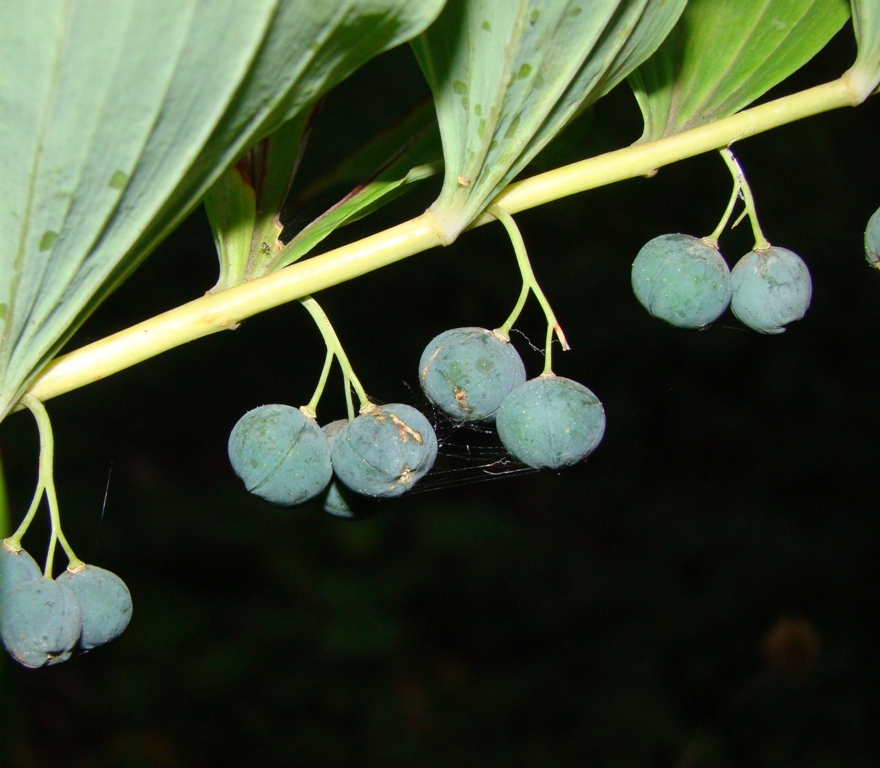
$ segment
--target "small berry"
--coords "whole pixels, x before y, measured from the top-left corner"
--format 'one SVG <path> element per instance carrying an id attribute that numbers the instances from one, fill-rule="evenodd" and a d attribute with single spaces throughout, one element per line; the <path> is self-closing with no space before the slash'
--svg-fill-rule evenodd
<path id="1" fill-rule="evenodd" d="M 812 286 L 809 270 L 801 258 L 792 251 L 777 246 L 758 251 L 753 250 L 741 258 L 732 271 L 733 298 L 730 305 L 734 315 L 747 326 L 760 333 L 775 334 L 784 332 L 786 324 L 803 318 L 811 302 Z"/>
<path id="2" fill-rule="evenodd" d="M 880 268 L 880 207 L 872 215 L 869 220 L 865 231 L 864 242 L 867 261 L 873 266 Z"/>
<path id="3" fill-rule="evenodd" d="M 4 541 L 0 541 L 0 605 L 11 591 L 21 582 L 40 577 L 42 573 L 40 568 L 32 556 L 23 549 L 13 549 Z"/>
<path id="4" fill-rule="evenodd" d="M 438 449 L 437 439 L 432 426 L 418 410 L 403 404 L 391 404 L 382 406 L 371 405 L 349 424 L 343 427 L 335 438 L 332 453 L 333 468 L 338 479 L 349 488 L 362 495 L 377 497 L 393 497 L 403 494 L 428 472 L 433 465 Z"/>
<path id="5" fill-rule="evenodd" d="M 52 665 L 68 660 L 80 637 L 82 629 L 81 610 L 75 594 L 67 586 L 42 576 L 19 583 L 0 604 L 0 632 L 4 646 L 13 658 L 25 667 L 35 668 Z"/>
<path id="6" fill-rule="evenodd" d="M 327 487 L 332 475 L 329 444 L 320 427 L 300 410 L 288 405 L 272 404 L 258 407 L 248 412 L 237 422 L 230 435 L 228 446 L 229 458 L 235 472 L 243 481 L 248 491 L 280 506 L 290 506 L 303 503 L 317 495 Z"/>
<path id="7" fill-rule="evenodd" d="M 482 328 L 467 327 L 448 330 L 434 338 L 423 352 L 419 365 L 419 378 L 423 390 L 433 403 L 453 419 L 460 421 L 475 421 L 493 418 L 503 399 L 515 387 L 525 382 L 526 376 L 524 364 L 516 349 L 508 341 L 492 331 Z"/>
<path id="8" fill-rule="evenodd" d="M 598 445 L 604 435 L 606 420 L 602 404 L 588 388 L 570 379 L 549 374 L 530 380 L 511 392 L 502 404 L 497 415 L 496 424 L 501 441 L 510 454 L 525 464 L 537 469 L 549 468 L 558 469 L 572 465 L 586 458 Z"/>
<path id="9" fill-rule="evenodd" d="M 651 315 L 680 328 L 703 328 L 717 319 L 728 307 L 731 297 L 731 286 L 729 268 L 717 248 L 701 239 L 686 234 L 668 234 L 654 238 L 642 247 L 632 265 L 631 277 L 633 290 L 637 298 Z"/>
<path id="10" fill-rule="evenodd" d="M 86 565 L 75 571 L 67 570 L 58 576 L 56 582 L 67 586 L 75 594 L 80 605 L 82 620 L 82 633 L 80 639 L 80 647 L 84 650 L 88 650 L 111 641 L 121 635 L 129 624 L 132 613 L 132 601 L 130 593 L 126 585 L 116 574 L 94 565 Z"/>

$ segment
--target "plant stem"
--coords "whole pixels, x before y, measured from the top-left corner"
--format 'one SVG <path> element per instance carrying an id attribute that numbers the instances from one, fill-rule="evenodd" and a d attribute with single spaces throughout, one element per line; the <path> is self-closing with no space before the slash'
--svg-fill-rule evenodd
<path id="1" fill-rule="evenodd" d="M 741 167 L 732 152 L 728 149 L 722 149 L 720 153 L 734 178 L 734 182 L 741 192 L 745 207 L 745 213 L 749 216 L 755 240 L 754 250 L 765 250 L 771 247 L 761 231 L 751 190 Z"/>
<path id="2" fill-rule="evenodd" d="M 720 237 L 728 222 L 738 199 L 740 198 L 740 193 L 741 189 L 737 179 L 735 177 L 733 190 L 725 211 L 719 223 L 714 231 L 709 235 L 701 239 L 717 249 Z"/>
<path id="3" fill-rule="evenodd" d="M 331 366 L 335 356 L 333 352 L 328 349 L 326 353 L 324 365 L 315 391 L 311 399 L 307 405 L 302 407 L 307 411 L 311 418 L 316 418 L 317 406 L 325 388 Z"/>
<path id="4" fill-rule="evenodd" d="M 423 215 L 385 231 L 318 256 L 302 260 L 275 273 L 193 301 L 51 361 L 32 384 L 29 392 L 42 401 L 101 379 L 185 343 L 218 331 L 232 329 L 247 317 L 351 279 L 436 246 L 442 242 L 430 216 Z M 847 76 L 837 80 L 748 109 L 729 117 L 665 138 L 600 155 L 510 185 L 495 199 L 494 204 L 511 214 L 561 198 L 629 178 L 649 175 L 660 167 L 731 144 L 744 138 L 815 114 L 859 103 L 859 94 Z M 470 226 L 477 227 L 495 220 L 486 212 Z"/>
<path id="5" fill-rule="evenodd" d="M 350 390 L 352 386 L 358 396 L 361 408 L 370 402 L 366 392 L 356 376 L 350 362 L 328 317 L 315 299 L 310 296 L 300 299 L 300 302 L 311 315 L 323 337 L 328 351 L 328 359 L 331 354 L 336 357 L 342 369 L 345 382 L 347 397 L 350 397 Z M 319 389 L 315 397 L 320 399 L 329 369 L 329 363 L 325 363 L 325 369 Z M 315 405 L 317 401 L 313 398 Z"/>
<path id="6" fill-rule="evenodd" d="M 52 578 L 54 555 L 56 541 L 60 542 L 68 558 L 70 569 L 82 566 L 83 562 L 77 558 L 63 534 L 61 527 L 60 515 L 54 483 L 54 437 L 48 413 L 41 401 L 30 395 L 25 395 L 22 399 L 23 404 L 31 411 L 37 424 L 40 440 L 39 474 L 37 492 L 25 520 L 29 526 L 44 491 L 48 502 L 51 528 L 50 541 L 44 571 L 45 578 Z M 24 521 L 13 538 L 14 543 L 18 541 L 26 528 Z"/>
<path id="7" fill-rule="evenodd" d="M 511 240 L 523 281 L 523 287 L 516 305 L 512 313 L 501 327 L 496 332 L 506 337 L 518 318 L 525 303 L 525 297 L 529 292 L 533 292 L 544 312 L 547 323 L 547 333 L 545 349 L 545 361 L 544 374 L 552 374 L 552 343 L 554 332 L 565 351 L 570 348 L 555 315 L 534 274 L 521 233 L 512 217 L 502 209 L 493 205 L 488 211 L 499 220 L 505 228 Z"/>
<path id="8" fill-rule="evenodd" d="M 40 473 L 36 489 L 30 506 L 25 516 L 16 531 L 6 541 L 15 549 L 21 549 L 21 540 L 28 529 L 38 509 L 44 493 L 45 489 L 42 477 L 42 473 Z"/>

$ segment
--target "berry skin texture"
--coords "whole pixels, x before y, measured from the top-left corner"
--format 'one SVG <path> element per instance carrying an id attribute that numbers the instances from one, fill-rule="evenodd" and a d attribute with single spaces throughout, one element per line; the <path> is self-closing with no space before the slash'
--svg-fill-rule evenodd
<path id="1" fill-rule="evenodd" d="M 865 231 L 864 242 L 867 261 L 875 268 L 880 268 L 880 208 L 878 208 L 870 218 Z"/>
<path id="2" fill-rule="evenodd" d="M 403 404 L 390 404 L 381 406 L 372 405 L 362 410 L 361 414 L 339 432 L 335 439 L 332 452 L 332 462 L 337 478 L 350 489 L 362 495 L 385 498 L 399 496 L 408 490 L 431 469 L 437 455 L 438 443 L 432 426 L 418 410 Z"/>
<path id="3" fill-rule="evenodd" d="M 129 624 L 132 613 L 132 601 L 130 593 L 126 585 L 116 574 L 94 565 L 87 565 L 75 571 L 67 570 L 58 576 L 55 582 L 67 586 L 76 596 L 81 610 L 82 632 L 79 643 L 82 650 L 88 650 L 107 643 L 121 635 Z"/>
<path id="4" fill-rule="evenodd" d="M 654 238 L 644 245 L 637 255 L 632 266 L 631 278 L 633 291 L 639 301 L 651 315 L 678 327 L 691 329 L 702 328 L 713 322 L 725 312 L 731 300 L 731 284 L 729 268 L 717 248 L 696 237 L 684 234 L 668 234 Z"/>
<path id="5" fill-rule="evenodd" d="M 504 397 L 515 387 L 525 382 L 526 374 L 522 359 L 510 342 L 489 330 L 475 327 L 465 327 L 448 330 L 434 338 L 425 349 L 419 362 L 419 378 L 423 390 L 433 403 L 451 418 L 458 421 L 492 420 Z"/>
<path id="6" fill-rule="evenodd" d="M 335 517 L 351 520 L 358 520 L 366 518 L 376 511 L 377 501 L 350 491 L 344 484 L 332 479 L 324 498 L 323 508 L 325 512 Z M 326 424 L 322 428 L 327 438 L 332 451 L 332 447 L 339 432 L 350 423 L 348 419 L 341 419 Z"/>
<path id="7" fill-rule="evenodd" d="M 0 632 L 4 646 L 13 658 L 25 667 L 34 668 L 53 665 L 68 660 L 80 637 L 82 628 L 81 613 L 76 596 L 67 586 L 42 576 L 21 583 L 11 591 L 0 606 Z"/>
<path id="8" fill-rule="evenodd" d="M 22 549 L 17 551 L 7 546 L 5 542 L 0 541 L 0 606 L 8 594 L 21 582 L 41 577 L 42 573 L 41 569 L 31 555 Z"/>
<path id="9" fill-rule="evenodd" d="M 291 506 L 303 503 L 317 495 L 329 484 L 332 474 L 329 444 L 320 427 L 298 409 L 287 405 L 273 404 L 258 407 L 244 414 L 232 430 L 228 444 L 228 453 L 233 469 L 250 492 L 278 506 Z"/>
<path id="10" fill-rule="evenodd" d="M 595 450 L 604 435 L 606 420 L 602 404 L 588 388 L 570 379 L 551 374 L 540 376 L 513 390 L 503 403 L 496 417 L 496 426 L 502 442 L 509 453 L 523 463 L 537 469 L 558 469 L 572 465 L 584 459 Z"/>
<path id="11" fill-rule="evenodd" d="M 757 251 L 751 251 L 741 258 L 732 271 L 733 298 L 730 305 L 734 315 L 747 326 L 756 331 L 766 334 L 784 333 L 786 324 L 801 319 L 805 314 L 811 301 L 812 285 L 809 270 L 801 258 L 792 251 L 777 246 Z"/>

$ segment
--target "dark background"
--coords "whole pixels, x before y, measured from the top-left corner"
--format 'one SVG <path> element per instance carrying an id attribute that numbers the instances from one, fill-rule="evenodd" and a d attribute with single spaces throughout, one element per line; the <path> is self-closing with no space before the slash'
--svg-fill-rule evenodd
<path id="1" fill-rule="evenodd" d="M 308 401 L 323 361 L 323 344 L 305 312 L 294 303 L 249 320 L 237 331 L 203 339 L 49 403 L 57 437 L 56 476 L 66 533 L 81 558 L 119 573 L 134 593 L 135 618 L 118 642 L 57 667 L 32 672 L 0 659 L 0 765 L 7 766 L 392 766 L 874 766 L 880 764 L 877 478 L 880 276 L 864 263 L 864 224 L 880 202 L 877 99 L 867 105 L 805 120 L 737 144 L 769 240 L 800 253 L 813 271 L 814 301 L 806 319 L 776 338 L 748 332 L 728 313 L 707 332 L 684 332 L 651 319 L 630 293 L 629 266 L 643 242 L 665 232 L 710 233 L 731 194 L 727 169 L 713 154 L 518 215 L 534 266 L 574 349 L 556 357 L 556 372 L 589 385 L 603 401 L 609 422 L 605 440 L 589 462 L 561 473 L 521 473 L 472 485 L 473 472 L 452 475 L 452 484 L 384 505 L 377 515 L 355 523 L 331 518 L 316 504 L 280 511 L 247 496 L 227 465 L 225 439 L 240 414 L 261 403 Z M 499 225 L 464 234 L 460 241 L 327 291 L 320 297 L 371 396 L 425 406 L 417 392 L 417 360 L 434 334 L 460 325 L 499 326 L 520 288 L 513 254 Z M 204 214 L 198 210 L 89 321 L 72 345 L 76 347 L 202 294 L 216 279 L 216 259 Z M 322 114 L 303 174 L 304 182 L 426 93 L 408 49 L 377 59 L 337 92 Z M 15 522 L 26 509 L 36 476 L 37 444 L 31 419 L 15 414 L 0 429 L 0 446 Z M 631 94 L 620 89 L 596 105 L 580 156 L 627 145 L 641 132 Z M 848 31 L 777 94 L 832 78 L 850 66 L 855 50 Z M 533 376 L 541 370 L 542 318 L 531 303 L 514 338 Z M 437 191 L 434 186 L 364 225 L 380 229 L 424 209 Z M 751 246 L 746 226 L 721 239 L 730 266 Z M 446 461 L 474 436 L 439 425 Z M 344 416 L 337 375 L 320 420 Z M 29 532 L 23 543 L 41 560 L 45 527 Z M 321 209 L 294 211 L 300 225 Z"/>

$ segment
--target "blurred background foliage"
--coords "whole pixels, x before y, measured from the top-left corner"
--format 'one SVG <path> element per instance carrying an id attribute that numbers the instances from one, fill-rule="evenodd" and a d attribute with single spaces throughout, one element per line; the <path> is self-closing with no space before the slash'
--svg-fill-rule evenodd
<path id="1" fill-rule="evenodd" d="M 652 320 L 631 295 L 628 267 L 643 242 L 667 231 L 705 235 L 713 229 L 731 192 L 728 173 L 718 156 L 706 156 L 517 216 L 536 270 L 574 349 L 557 359 L 557 372 L 586 383 L 604 401 L 609 426 L 602 446 L 586 464 L 558 474 L 520 473 L 479 484 L 451 484 L 390 503 L 359 523 L 331 519 L 317 505 L 282 511 L 247 497 L 226 463 L 227 434 L 242 412 L 262 403 L 307 401 L 324 360 L 320 337 L 299 305 L 286 306 L 48 403 L 57 441 L 56 476 L 66 533 L 80 557 L 121 574 L 134 595 L 134 621 L 120 641 L 66 664 L 34 672 L 0 659 L 0 764 L 3 768 L 145 766 L 615 766 L 851 768 L 880 765 L 877 476 L 880 276 L 864 263 L 861 233 L 880 200 L 880 103 L 812 118 L 736 145 L 769 240 L 802 254 L 813 272 L 814 300 L 807 319 L 777 338 L 752 334 L 727 315 L 708 332 L 683 332 Z M 458 242 L 327 291 L 320 296 L 368 392 L 379 400 L 424 405 L 417 391 L 417 362 L 423 346 L 438 332 L 459 325 L 496 326 L 506 317 L 520 287 L 513 254 L 500 226 L 467 233 Z M 216 260 L 204 213 L 195 213 L 87 323 L 70 346 L 81 345 L 201 294 L 216 280 Z M 405 48 L 377 59 L 331 96 L 317 124 L 304 168 L 303 184 L 428 93 Z M 25 510 L 36 478 L 37 438 L 29 417 L 17 414 L 2 426 L 0 445 L 14 522 Z M 639 112 L 629 92 L 619 89 L 594 107 L 575 153 L 581 157 L 628 144 L 640 135 Z M 847 29 L 820 57 L 772 96 L 835 77 L 854 60 Z M 540 371 L 541 316 L 533 306 L 514 338 L 532 375 Z M 359 225 L 367 232 L 423 210 L 438 191 L 435 186 Z M 479 436 L 439 425 L 447 461 Z M 721 239 L 730 265 L 751 246 L 747 228 Z M 324 422 L 344 415 L 338 378 L 319 415 Z M 28 534 L 23 543 L 41 559 L 45 528 Z M 293 225 L 308 223 L 322 208 L 308 205 L 293 212 Z"/>

